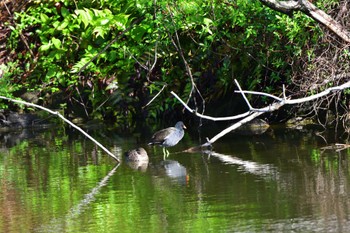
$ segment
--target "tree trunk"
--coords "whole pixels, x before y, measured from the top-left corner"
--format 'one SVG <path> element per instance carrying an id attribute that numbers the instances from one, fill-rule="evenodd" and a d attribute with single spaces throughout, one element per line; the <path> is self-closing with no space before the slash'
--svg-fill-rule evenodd
<path id="1" fill-rule="evenodd" d="M 268 0 L 260 0 L 263 4 L 277 11 L 281 12 L 285 14 L 292 15 L 294 11 L 300 11 L 304 13 L 312 18 L 316 21 L 335 33 L 337 35 L 343 40 L 348 43 L 350 43 L 350 33 L 338 22 L 326 13 L 318 8 L 310 2 L 306 0 L 297 0 L 299 1 L 291 0 L 286 1 Z"/>

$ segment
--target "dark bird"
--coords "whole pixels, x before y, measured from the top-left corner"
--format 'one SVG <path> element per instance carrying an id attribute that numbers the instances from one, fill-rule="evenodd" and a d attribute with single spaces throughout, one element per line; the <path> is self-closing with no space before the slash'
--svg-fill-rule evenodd
<path id="1" fill-rule="evenodd" d="M 182 121 L 180 121 L 176 123 L 175 127 L 171 127 L 163 129 L 157 132 L 152 136 L 151 141 L 148 145 L 158 145 L 163 147 L 163 154 L 167 156 L 169 155 L 169 153 L 166 149 L 166 147 L 170 147 L 174 146 L 183 138 L 184 134 L 184 129 L 187 129 Z"/>

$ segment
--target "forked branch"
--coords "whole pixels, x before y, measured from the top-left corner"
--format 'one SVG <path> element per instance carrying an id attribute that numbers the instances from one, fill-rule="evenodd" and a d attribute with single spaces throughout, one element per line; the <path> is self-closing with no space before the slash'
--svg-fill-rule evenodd
<path id="1" fill-rule="evenodd" d="M 240 93 L 245 100 L 249 108 L 247 112 L 240 114 L 232 116 L 226 117 L 213 117 L 202 114 L 197 113 L 194 109 L 190 108 L 176 93 L 172 92 L 171 93 L 175 98 L 179 100 L 182 105 L 190 112 L 201 118 L 214 121 L 224 121 L 242 119 L 237 122 L 219 133 L 202 145 L 201 147 L 209 146 L 222 137 L 228 133 L 238 128 L 244 124 L 265 113 L 272 112 L 277 110 L 286 104 L 290 105 L 294 104 L 298 104 L 308 102 L 330 94 L 331 93 L 337 91 L 341 91 L 345 89 L 350 88 L 350 81 L 347 82 L 339 86 L 329 88 L 317 94 L 302 98 L 293 99 L 286 97 L 285 92 L 285 88 L 283 88 L 283 98 L 278 97 L 273 95 L 261 92 L 250 91 L 246 91 L 242 90 L 236 79 L 235 82 L 239 89 L 236 93 Z M 252 107 L 247 98 L 244 94 L 251 94 L 270 97 L 276 101 L 272 104 L 262 108 L 257 109 Z"/>

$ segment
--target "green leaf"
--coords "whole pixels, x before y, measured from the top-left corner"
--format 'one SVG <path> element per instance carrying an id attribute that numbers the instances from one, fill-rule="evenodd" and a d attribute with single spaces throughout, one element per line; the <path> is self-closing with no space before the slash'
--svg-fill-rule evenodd
<path id="1" fill-rule="evenodd" d="M 67 8 L 63 7 L 61 9 L 61 13 L 64 18 L 67 18 L 65 17 L 69 16 L 70 13 L 69 12 Z"/>
<path id="2" fill-rule="evenodd" d="M 208 26 L 212 24 L 214 22 L 212 20 L 208 18 L 204 18 L 203 21 L 206 26 Z"/>
<path id="3" fill-rule="evenodd" d="M 143 36 L 147 30 L 145 26 L 141 25 L 143 26 L 137 26 L 131 30 L 131 38 L 138 42 L 140 42 Z"/>
<path id="4" fill-rule="evenodd" d="M 55 76 L 56 73 L 53 67 L 50 67 L 47 73 L 46 72 L 46 77 L 49 78 L 50 78 L 54 76 Z"/>
<path id="5" fill-rule="evenodd" d="M 61 41 L 58 39 L 54 37 L 51 39 L 51 40 L 56 49 L 60 49 L 61 45 Z"/>
<path id="6" fill-rule="evenodd" d="M 81 19 L 83 23 L 85 28 L 92 22 L 94 15 L 94 13 L 90 10 L 85 8 L 84 10 L 75 10 L 76 15 L 80 16 L 80 20 Z"/>
<path id="7" fill-rule="evenodd" d="M 67 22 L 69 21 L 63 21 L 57 28 L 57 30 L 61 30 L 60 31 L 67 27 L 69 23 Z"/>
<path id="8" fill-rule="evenodd" d="M 105 25 L 109 23 L 111 21 L 107 18 L 103 19 L 100 21 L 101 26 L 102 25 Z"/>
<path id="9" fill-rule="evenodd" d="M 127 25 L 129 15 L 121 14 L 119 14 L 114 17 L 115 23 L 115 24 L 118 28 L 119 29 L 124 30 L 126 27 L 126 23 Z"/>
<path id="10" fill-rule="evenodd" d="M 97 26 L 93 31 L 94 34 L 96 34 L 96 36 L 102 36 L 100 37 L 104 38 L 104 35 L 109 31 L 104 30 L 107 28 L 101 26 Z"/>
<path id="11" fill-rule="evenodd" d="M 44 51 L 46 51 L 50 49 L 51 45 L 51 43 L 46 43 L 48 44 L 42 44 L 39 49 L 39 50 L 43 52 Z"/>
<path id="12" fill-rule="evenodd" d="M 49 18 L 46 14 L 42 13 L 41 12 L 40 17 L 41 21 L 44 23 L 46 23 L 49 19 Z"/>

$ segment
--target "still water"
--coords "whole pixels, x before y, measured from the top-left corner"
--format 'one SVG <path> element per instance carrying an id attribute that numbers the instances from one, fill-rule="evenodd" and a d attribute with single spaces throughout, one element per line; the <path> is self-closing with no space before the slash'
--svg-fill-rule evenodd
<path id="1" fill-rule="evenodd" d="M 124 161 L 119 165 L 87 139 L 77 132 L 67 132 L 65 128 L 36 130 L 32 129 L 0 133 L 0 232 L 206 232 L 350 232 L 350 197 L 349 150 L 337 151 L 320 149 L 326 143 L 312 131 L 301 131 L 282 128 L 270 129 L 263 135 L 255 136 L 229 135 L 216 142 L 212 152 L 202 153 L 186 153 L 180 152 L 201 142 L 196 131 L 186 133 L 185 138 L 175 147 L 169 149 L 171 155 L 164 160 L 161 148 L 155 148 L 145 145 L 152 133 L 141 131 L 130 134 L 116 130 L 105 130 L 89 129 L 89 133 L 123 160 L 123 152 L 141 146 L 146 149 L 150 157 L 150 163 L 141 165 L 129 164 Z"/>

